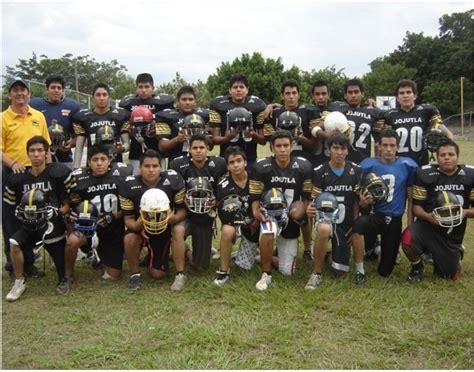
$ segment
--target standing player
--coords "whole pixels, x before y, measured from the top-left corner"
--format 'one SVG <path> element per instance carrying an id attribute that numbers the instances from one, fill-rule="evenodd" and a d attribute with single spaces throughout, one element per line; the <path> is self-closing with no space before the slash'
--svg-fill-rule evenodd
<path id="1" fill-rule="evenodd" d="M 148 245 L 150 252 L 150 273 L 153 278 L 160 279 L 165 276 L 169 266 L 169 254 L 171 239 L 171 227 L 186 217 L 186 212 L 184 205 L 184 182 L 181 176 L 173 170 L 162 171 L 160 166 L 161 158 L 157 151 L 150 149 L 142 154 L 140 161 L 140 175 L 127 177 L 124 182 L 119 184 L 120 205 L 122 210 L 126 229 L 124 239 L 124 247 L 129 269 L 131 274 L 128 286 L 129 291 L 136 291 L 141 289 L 143 282 L 139 267 L 139 260 L 140 252 L 144 244 Z M 170 210 L 165 217 L 161 216 L 159 221 L 151 221 L 141 209 L 142 197 L 146 191 L 151 189 L 160 189 L 165 193 L 169 201 Z M 158 234 L 150 234 L 146 232 L 145 225 L 158 222 L 167 227 Z"/>
<path id="2" fill-rule="evenodd" d="M 27 143 L 27 153 L 31 163 L 24 173 L 17 173 L 10 176 L 3 198 L 4 202 L 12 207 L 20 206 L 22 210 L 17 214 L 23 225 L 10 238 L 11 257 L 15 276 L 15 281 L 11 290 L 5 298 L 10 301 L 15 301 L 20 297 L 26 288 L 24 273 L 24 252 L 31 252 L 39 241 L 44 242 L 45 248 L 51 256 L 55 265 L 59 282 L 64 275 L 64 261 L 65 227 L 58 213 L 52 213 L 54 209 L 46 208 L 47 205 L 65 214 L 69 209 L 69 202 L 65 183 L 70 171 L 65 165 L 58 163 L 46 164 L 47 155 L 49 150 L 49 144 L 43 136 L 34 136 Z M 32 223 L 36 225 L 32 228 Z"/>
<path id="3" fill-rule="evenodd" d="M 348 154 L 350 143 L 349 139 L 343 134 L 336 134 L 327 139 L 327 146 L 329 150 L 330 160 L 314 169 L 312 180 L 313 187 L 311 197 L 313 199 L 326 192 L 330 192 L 336 197 L 338 204 L 337 219 L 328 221 L 319 219 L 313 203 L 308 203 L 307 210 L 308 217 L 316 217 L 316 237 L 314 243 L 314 260 L 313 273 L 304 289 L 313 290 L 322 283 L 322 269 L 329 239 L 332 243 L 332 268 L 340 275 L 346 274 L 349 270 L 350 248 L 351 243 L 353 220 L 359 216 L 357 193 L 360 180 L 360 168 L 353 163 L 345 160 Z M 354 259 L 356 270 L 355 283 L 359 285 L 363 284 L 365 278 L 360 274 L 364 272 L 364 257 L 363 246 L 354 248 Z"/>
<path id="4" fill-rule="evenodd" d="M 249 84 L 247 78 L 242 74 L 236 74 L 229 80 L 229 96 L 219 96 L 210 101 L 210 124 L 213 133 L 212 142 L 216 145 L 220 145 L 220 156 L 224 157 L 226 148 L 231 145 L 236 145 L 242 148 L 246 154 L 249 169 L 251 169 L 257 157 L 257 144 L 265 145 L 265 140 L 263 126 L 265 103 L 259 98 L 255 96 L 248 96 L 249 88 Z M 228 115 L 229 111 L 237 107 L 243 107 L 252 113 L 253 123 L 253 129 L 245 133 L 240 133 L 232 129 L 228 125 Z M 251 140 L 247 141 L 242 137 L 246 137 Z"/>
<path id="5" fill-rule="evenodd" d="M 467 165 L 458 165 L 459 153 L 459 146 L 454 142 L 449 140 L 437 148 L 437 158 L 438 164 L 427 165 L 418 170 L 415 184 L 413 188 L 413 212 L 417 219 L 404 232 L 402 236 L 403 249 L 406 255 L 411 262 L 411 270 L 408 276 L 408 280 L 413 283 L 422 280 L 424 267 L 421 255 L 428 252 L 433 256 L 434 272 L 437 276 L 454 280 L 459 279 L 461 274 L 461 260 L 463 256 L 462 244 L 467 224 L 467 218 L 474 218 L 474 167 Z"/>
<path id="6" fill-rule="evenodd" d="M 62 129 L 62 136 L 64 136 L 62 143 L 56 144 L 55 154 L 58 161 L 64 163 L 71 169 L 73 165 L 72 153 L 71 148 L 75 146 L 74 132 L 72 118 L 80 109 L 80 104 L 76 101 L 65 97 L 65 81 L 63 77 L 59 75 L 51 75 L 46 80 L 47 97 L 43 98 L 37 97 L 30 100 L 30 106 L 42 112 L 45 116 L 49 128 L 54 128 L 57 123 Z"/>
<path id="7" fill-rule="evenodd" d="M 100 214 L 97 223 L 97 235 L 99 242 L 97 249 L 101 264 L 106 268 L 102 279 L 118 279 L 121 274 L 124 250 L 123 243 L 124 224 L 119 202 L 118 184 L 128 176 L 132 174 L 132 167 L 123 163 L 114 163 L 111 167 L 111 161 L 108 155 L 108 150 L 100 145 L 96 144 L 88 148 L 88 168 L 80 168 L 72 172 L 68 181 L 70 199 L 72 208 L 86 201 L 94 204 Z M 76 231 L 72 231 L 67 238 L 66 249 L 66 266 L 65 275 L 57 289 L 58 294 L 68 294 L 74 279 L 74 266 L 79 248 L 88 244 L 88 239 L 82 234 Z M 69 223 L 77 223 L 77 215 L 73 211 L 67 219 Z"/>
<path id="8" fill-rule="evenodd" d="M 272 279 L 272 265 L 275 240 L 278 253 L 278 269 L 284 275 L 290 275 L 294 273 L 300 225 L 305 219 L 306 215 L 302 198 L 309 199 L 311 192 L 311 163 L 304 158 L 291 156 L 292 136 L 288 131 L 277 131 L 272 134 L 269 147 L 275 156 L 259 159 L 255 164 L 250 183 L 250 200 L 252 204 L 252 211 L 254 218 L 260 222 L 261 237 L 260 242 L 260 250 L 263 275 L 256 285 L 257 290 L 263 291 L 267 289 Z M 267 215 L 269 206 L 276 204 L 286 204 L 286 209 L 278 212 L 282 212 L 281 231 L 278 227 L 278 217 Z M 286 225 L 285 221 L 287 215 L 289 218 Z M 268 206 L 267 211 L 262 206 Z"/>
<path id="9" fill-rule="evenodd" d="M 75 135 L 77 135 L 76 144 L 76 148 L 74 154 L 74 169 L 79 168 L 81 163 L 83 151 L 86 139 L 89 147 L 100 142 L 104 139 L 111 136 L 115 142 L 111 149 L 112 153 L 118 155 L 113 159 L 116 161 L 121 161 L 123 152 L 128 151 L 130 141 L 128 132 L 129 128 L 129 113 L 125 110 L 121 108 L 112 108 L 110 105 L 110 89 L 105 83 L 99 83 L 94 86 L 92 93 L 92 97 L 94 104 L 94 110 L 84 109 L 75 114 L 73 118 Z"/>
<path id="10" fill-rule="evenodd" d="M 184 272 L 185 248 L 185 240 L 188 235 L 192 235 L 192 247 L 193 245 L 191 264 L 200 270 L 207 270 L 209 266 L 212 244 L 213 228 L 215 216 L 215 203 L 216 187 L 219 180 L 226 172 L 226 163 L 223 158 L 215 156 L 208 156 L 209 146 L 209 139 L 203 135 L 193 135 L 189 142 L 190 147 L 189 156 L 182 156 L 172 161 L 169 167 L 182 176 L 186 185 L 186 194 L 185 201 L 187 209 L 187 219 L 173 227 L 173 235 L 172 252 L 177 274 L 171 289 L 173 291 L 183 290 L 186 279 Z"/>
<path id="11" fill-rule="evenodd" d="M 131 113 L 137 106 L 144 106 L 154 113 L 166 109 L 172 109 L 174 106 L 174 99 L 171 95 L 165 94 L 154 95 L 154 82 L 152 76 L 148 73 L 142 73 L 137 75 L 136 80 L 136 94 L 127 96 L 120 101 L 119 106 L 125 109 Z M 133 166 L 135 175 L 139 175 L 139 160 L 144 150 L 136 138 L 132 138 L 130 144 L 129 163 Z M 145 138 L 145 144 L 147 149 L 153 149 L 158 151 L 158 143 L 156 137 L 152 137 L 148 138 Z"/>
<path id="12" fill-rule="evenodd" d="M 399 248 L 403 216 L 408 199 L 408 223 L 413 222 L 412 207 L 412 186 L 415 180 L 417 165 L 412 159 L 404 157 L 396 157 L 400 142 L 398 134 L 393 129 L 386 129 L 381 132 L 379 143 L 380 153 L 380 158 L 371 157 L 362 161 L 360 165 L 362 169 L 362 178 L 361 193 L 365 193 L 360 207 L 367 207 L 363 200 L 371 203 L 375 202 L 372 213 L 360 217 L 354 221 L 352 242 L 355 251 L 364 251 L 364 235 L 374 240 L 377 234 L 381 234 L 381 254 L 377 271 L 381 276 L 388 277 L 394 268 Z M 374 174 L 381 176 L 388 188 L 388 194 L 385 200 L 377 201 L 368 195 L 367 180 Z"/>

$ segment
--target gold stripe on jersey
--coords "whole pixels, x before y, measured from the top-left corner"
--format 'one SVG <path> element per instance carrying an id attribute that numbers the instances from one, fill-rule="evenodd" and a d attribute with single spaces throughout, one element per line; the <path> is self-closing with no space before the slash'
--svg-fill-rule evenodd
<path id="1" fill-rule="evenodd" d="M 309 128 L 312 129 L 316 126 L 318 125 L 318 119 L 311 119 L 309 122 Z"/>
<path id="2" fill-rule="evenodd" d="M 65 187 L 68 192 L 70 192 L 71 189 L 77 185 L 76 181 L 76 177 L 71 174 L 66 178 L 66 179 L 64 182 Z"/>
<path id="3" fill-rule="evenodd" d="M 252 195 L 262 195 L 262 194 L 264 190 L 264 186 L 263 182 L 254 180 L 250 180 L 249 183 L 249 193 Z"/>
<path id="4" fill-rule="evenodd" d="M 322 190 L 319 188 L 313 185 L 312 184 L 311 197 L 312 199 L 316 198 L 318 195 L 322 193 Z"/>
<path id="5" fill-rule="evenodd" d="M 372 130 L 376 132 L 380 132 L 383 130 L 391 128 L 391 125 L 387 123 L 386 123 L 384 119 L 380 119 L 375 122 L 375 123 Z"/>
<path id="6" fill-rule="evenodd" d="M 427 199 L 427 192 L 425 188 L 417 185 L 414 185 L 412 188 L 412 198 L 418 200 L 423 201 Z"/>
<path id="7" fill-rule="evenodd" d="M 175 194 L 174 199 L 174 204 L 176 205 L 180 205 L 184 203 L 185 192 L 185 188 L 183 188 Z"/>
<path id="8" fill-rule="evenodd" d="M 304 180 L 303 185 L 303 192 L 306 193 L 311 193 L 312 191 L 312 183 L 311 179 L 306 179 L 308 180 Z"/>
<path id="9" fill-rule="evenodd" d="M 133 201 L 124 197 L 120 196 L 119 195 L 120 205 L 122 210 L 132 211 L 134 210 L 134 206 Z"/>
<path id="10" fill-rule="evenodd" d="M 221 124 L 222 120 L 221 115 L 217 112 L 213 110 L 209 110 L 209 125 L 212 127 L 218 126 Z"/>
<path id="11" fill-rule="evenodd" d="M 76 203 L 80 203 L 81 199 L 79 194 L 75 193 L 70 193 L 69 196 L 71 203 L 75 204 Z"/>
<path id="12" fill-rule="evenodd" d="M 442 123 L 442 119 L 440 115 L 438 114 L 433 115 L 430 119 L 430 124 L 434 126 L 438 125 Z"/>
<path id="13" fill-rule="evenodd" d="M 80 124 L 74 123 L 73 125 L 74 133 L 77 135 L 85 134 L 85 130 L 84 129 Z"/>
<path id="14" fill-rule="evenodd" d="M 15 193 L 14 193 L 7 187 L 6 187 L 3 195 L 5 199 L 4 200 L 7 204 L 14 205 L 16 204 L 16 197 Z M 8 200 L 5 200 L 6 199 Z"/>
<path id="15" fill-rule="evenodd" d="M 130 121 L 126 121 L 122 126 L 121 128 L 121 132 L 128 132 L 130 129 L 131 125 Z"/>
<path id="16" fill-rule="evenodd" d="M 256 121 L 256 125 L 262 125 L 264 122 L 264 111 L 260 112 L 257 116 Z"/>
<path id="17" fill-rule="evenodd" d="M 271 136 L 273 134 L 274 130 L 274 129 L 271 123 L 265 123 L 263 128 L 264 130 L 264 136 Z"/>
<path id="18" fill-rule="evenodd" d="M 161 122 L 159 122 L 155 124 L 156 135 L 171 135 L 171 131 L 170 127 L 167 123 Z"/>
<path id="19" fill-rule="evenodd" d="M 474 187 L 473 190 L 472 188 L 469 196 L 469 200 L 474 203 Z"/>

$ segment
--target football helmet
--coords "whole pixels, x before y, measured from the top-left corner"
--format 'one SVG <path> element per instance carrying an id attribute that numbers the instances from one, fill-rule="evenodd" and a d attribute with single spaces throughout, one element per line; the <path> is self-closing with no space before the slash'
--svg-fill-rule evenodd
<path id="1" fill-rule="evenodd" d="M 131 135 L 136 138 L 138 142 L 146 136 L 150 138 L 155 136 L 156 131 L 155 128 L 154 116 L 152 112 L 147 108 L 143 106 L 138 106 L 131 112 L 130 119 L 131 128 L 130 129 Z"/>
<path id="2" fill-rule="evenodd" d="M 27 230 L 34 231 L 39 230 L 47 225 L 50 213 L 52 208 L 47 201 L 46 196 L 42 190 L 34 188 L 22 195 L 20 203 L 15 210 L 15 214 L 18 219 Z"/>
<path id="3" fill-rule="evenodd" d="M 369 173 L 362 179 L 361 186 L 361 190 L 367 190 L 372 196 L 375 201 L 386 201 L 388 197 L 389 193 L 389 188 L 381 177 L 374 173 Z"/>
<path id="4" fill-rule="evenodd" d="M 335 111 L 330 113 L 325 117 L 324 122 L 324 130 L 328 132 L 335 130 L 337 130 L 342 133 L 346 135 L 351 141 L 353 136 L 352 128 L 347 119 L 345 115 L 340 112 Z"/>
<path id="5" fill-rule="evenodd" d="M 281 229 L 285 228 L 288 222 L 288 214 L 287 207 L 288 209 L 288 204 L 284 195 L 278 188 L 273 188 L 266 191 L 263 196 L 261 203 L 261 205 L 264 209 L 266 215 L 272 217 L 277 223 Z"/>
<path id="6" fill-rule="evenodd" d="M 276 130 L 285 130 L 291 133 L 292 137 L 296 137 L 302 132 L 301 125 L 301 119 L 298 114 L 293 111 L 285 111 L 279 115 L 276 121 Z"/>
<path id="7" fill-rule="evenodd" d="M 430 127 L 424 135 L 423 138 L 423 144 L 424 148 L 433 153 L 437 151 L 438 147 L 443 143 L 448 140 L 448 131 L 445 125 L 437 124 Z"/>
<path id="8" fill-rule="evenodd" d="M 236 194 L 230 194 L 225 197 L 219 202 L 218 207 L 218 214 L 222 224 L 232 225 L 232 226 L 245 224 L 247 215 L 247 204 L 242 197 Z"/>
<path id="9" fill-rule="evenodd" d="M 99 128 L 96 135 L 96 142 L 108 150 L 108 153 L 111 158 L 114 154 L 113 153 L 113 148 L 116 143 L 117 143 L 114 129 L 108 125 Z"/>
<path id="10" fill-rule="evenodd" d="M 242 107 L 238 107 L 231 109 L 227 115 L 227 129 L 234 128 L 240 133 L 229 142 L 234 142 L 238 141 L 240 135 L 242 138 L 245 142 L 249 142 L 253 139 L 246 134 L 249 130 L 253 129 L 253 117 L 251 112 L 246 109 Z"/>
<path id="11" fill-rule="evenodd" d="M 171 213 L 169 197 L 162 189 L 153 188 L 146 191 L 142 196 L 140 202 L 140 215 L 146 232 L 152 235 L 157 235 L 163 233 L 166 229 L 168 225 L 168 220 Z"/>
<path id="12" fill-rule="evenodd" d="M 206 178 L 202 177 L 198 177 L 193 179 L 188 183 L 187 188 L 185 195 L 185 199 L 189 210 L 195 213 L 200 214 L 205 214 L 211 212 L 210 202 L 214 199 L 213 189 L 211 184 Z"/>
<path id="13" fill-rule="evenodd" d="M 191 115 L 187 115 L 184 119 L 183 124 L 181 129 L 187 137 L 190 137 L 197 134 L 207 134 L 206 131 L 206 126 L 204 121 L 202 117 L 196 114 L 189 114 Z"/>
<path id="14" fill-rule="evenodd" d="M 433 215 L 437 221 L 440 226 L 448 228 L 452 228 L 460 225 L 462 221 L 462 217 L 463 211 L 462 206 L 459 200 L 456 195 L 451 192 L 447 191 L 440 191 L 436 193 L 434 200 L 436 207 L 432 210 Z"/>
<path id="15" fill-rule="evenodd" d="M 319 222 L 324 222 L 332 224 L 335 224 L 339 216 L 339 208 L 337 198 L 332 193 L 328 192 L 323 192 L 314 199 L 313 204 L 317 212 L 316 221 Z"/>
<path id="16" fill-rule="evenodd" d="M 59 147 L 64 146 L 69 138 L 66 135 L 63 126 L 60 125 L 57 121 L 58 120 L 53 119 L 52 121 L 52 125 L 48 127 L 48 130 L 51 141 L 51 145 L 50 146 L 52 151 L 55 152 Z"/>
<path id="17" fill-rule="evenodd" d="M 99 217 L 99 212 L 97 208 L 90 200 L 84 200 L 76 205 L 73 209 L 77 215 L 77 219 L 72 225 L 72 230 L 74 231 L 81 232 L 85 238 L 89 238 L 93 236 L 97 228 L 97 224 Z"/>

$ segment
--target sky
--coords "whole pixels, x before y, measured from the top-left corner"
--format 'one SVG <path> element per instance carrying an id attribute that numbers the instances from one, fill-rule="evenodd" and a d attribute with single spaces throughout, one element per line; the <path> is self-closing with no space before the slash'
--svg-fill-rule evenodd
<path id="1" fill-rule="evenodd" d="M 71 52 L 74 56 L 87 55 L 101 62 L 108 62 L 114 59 L 127 67 L 128 73 L 134 77 L 140 72 L 150 72 L 154 77 L 156 85 L 171 81 L 178 71 L 187 82 L 205 81 L 210 74 L 215 73 L 222 62 L 231 61 L 245 53 L 261 52 L 265 58 L 280 58 L 287 69 L 294 65 L 304 70 L 320 69 L 333 65 L 350 77 L 360 77 L 370 71 L 369 63 L 376 58 L 388 54 L 402 44 L 407 31 L 433 36 L 439 34 L 439 18 L 444 14 L 467 11 L 473 7 L 473 2 L 400 2 L 376 1 L 358 2 L 287 0 L 264 1 L 252 0 L 227 1 L 206 0 L 200 1 L 136 0 L 107 2 L 87 0 L 77 1 L 17 1 L 13 2 L 2 1 L 2 74 L 7 66 L 14 67 L 20 58 L 30 58 L 33 52 L 55 58 Z"/>

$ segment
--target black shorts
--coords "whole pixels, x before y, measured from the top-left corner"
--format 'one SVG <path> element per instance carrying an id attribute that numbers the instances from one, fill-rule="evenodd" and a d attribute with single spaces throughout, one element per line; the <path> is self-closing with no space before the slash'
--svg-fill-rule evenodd
<path id="1" fill-rule="evenodd" d="M 50 244 L 55 243 L 62 240 L 66 238 L 66 231 L 64 223 L 58 219 L 53 222 L 53 227 L 52 231 L 45 234 L 48 228 L 48 225 L 37 231 L 32 231 L 28 230 L 22 226 L 12 235 L 11 239 L 15 241 L 19 246 L 22 251 L 32 250 L 38 245 L 43 244 Z"/>
<path id="2" fill-rule="evenodd" d="M 283 238 L 288 239 L 295 239 L 299 237 L 300 233 L 300 225 L 295 222 L 289 217 L 288 223 L 286 227 L 280 234 Z"/>
<path id="3" fill-rule="evenodd" d="M 124 254 L 124 244 L 123 240 L 124 230 L 111 230 L 113 231 L 102 232 L 98 231 L 97 235 L 99 239 L 99 244 L 97 250 L 99 256 L 102 264 L 113 269 L 122 270 L 122 266 Z"/>
<path id="4" fill-rule="evenodd" d="M 207 224 L 196 224 L 188 218 L 181 222 L 185 228 L 185 237 L 192 235 L 192 260 L 193 264 L 205 270 L 209 269 L 212 244 L 214 220 L 207 221 Z"/>
<path id="5" fill-rule="evenodd" d="M 331 239 L 332 245 L 332 267 L 336 270 L 345 272 L 349 272 L 350 267 L 349 265 L 351 253 L 351 249 L 347 242 L 348 237 L 345 236 L 350 229 L 351 228 L 346 226 L 336 225 L 335 234 L 334 232 Z"/>
<path id="6" fill-rule="evenodd" d="M 419 255 L 430 252 L 433 258 L 435 275 L 445 278 L 450 278 L 458 272 L 459 268 L 459 263 L 462 258 L 463 251 L 461 244 L 450 239 L 449 236 L 435 228 L 433 225 L 426 221 L 417 219 L 414 223 L 410 224 L 408 228 L 411 232 L 412 246 L 417 252 Z"/>
<path id="7" fill-rule="evenodd" d="M 166 271 L 169 269 L 169 258 L 171 239 L 171 228 L 169 225 L 163 233 L 156 235 L 146 234 L 147 238 L 146 242 L 149 250 L 150 258 L 150 267 L 157 270 Z"/>

